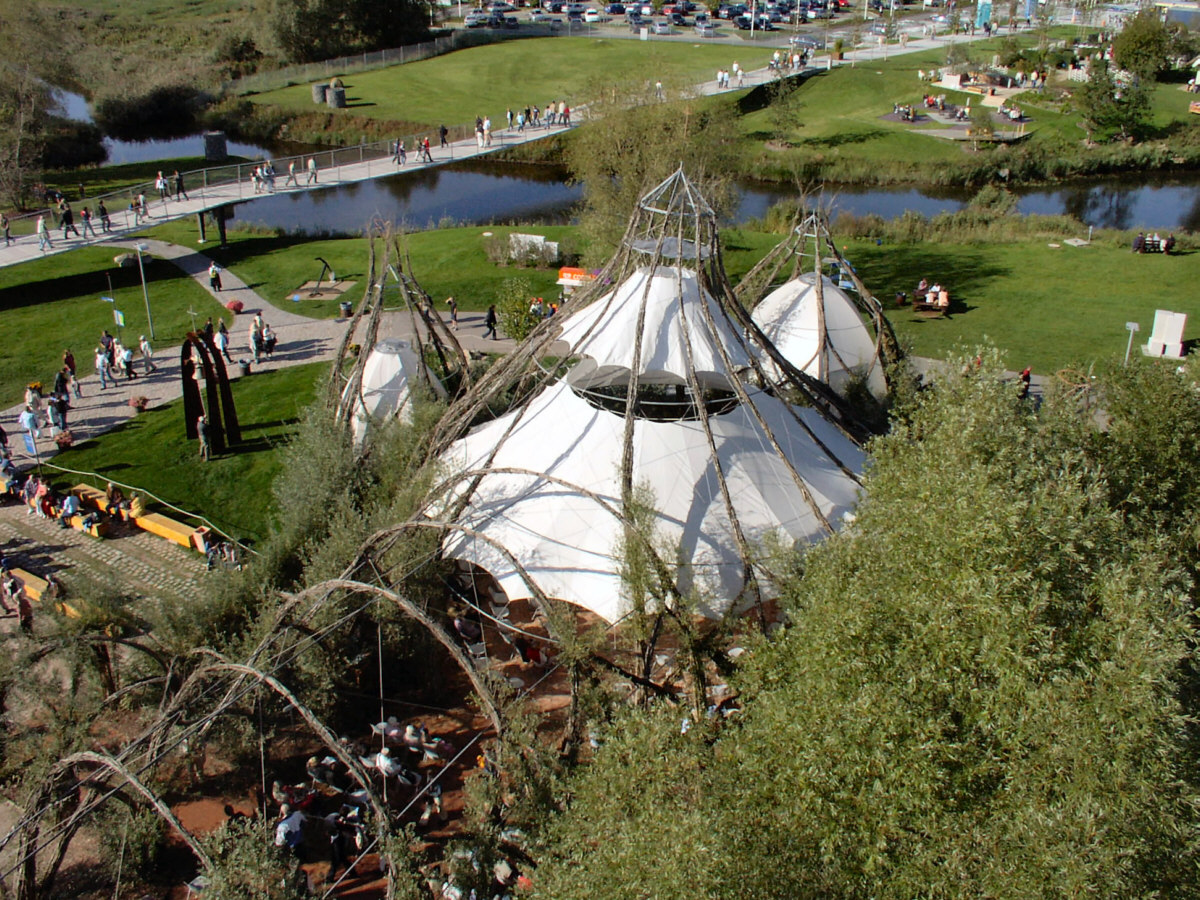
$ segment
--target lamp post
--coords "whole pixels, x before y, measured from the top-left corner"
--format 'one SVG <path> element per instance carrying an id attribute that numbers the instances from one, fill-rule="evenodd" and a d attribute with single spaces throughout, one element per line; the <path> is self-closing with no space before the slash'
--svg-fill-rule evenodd
<path id="1" fill-rule="evenodd" d="M 140 242 L 135 246 L 138 256 L 138 262 L 150 334 L 151 339 L 156 339 L 150 307 L 142 257 L 143 252 L 148 251 L 149 248 L 147 244 Z"/>
<path id="2" fill-rule="evenodd" d="M 1123 364 L 1127 367 L 1131 351 L 1134 335 L 1140 331 L 1140 325 L 1136 322 L 1127 322 L 1125 327 L 1129 332 L 1129 336 Z"/>

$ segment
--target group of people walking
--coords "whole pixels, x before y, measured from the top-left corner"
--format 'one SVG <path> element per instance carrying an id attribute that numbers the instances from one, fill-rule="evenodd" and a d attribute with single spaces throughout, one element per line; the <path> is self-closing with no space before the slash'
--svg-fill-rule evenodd
<path id="1" fill-rule="evenodd" d="M 82 239 L 99 237 L 94 224 L 95 219 L 99 219 L 103 233 L 109 233 L 111 229 L 111 219 L 103 200 L 98 201 L 95 216 L 88 206 L 83 207 L 80 213 L 82 232 L 76 227 L 74 212 L 69 202 L 60 193 L 55 208 L 61 230 L 61 239 L 65 241 L 72 236 Z M 48 219 L 50 213 L 44 212 L 39 214 L 36 220 L 35 230 L 40 250 L 54 249 L 50 232 L 53 226 Z M 10 245 L 16 240 L 12 237 L 10 221 L 6 215 L 0 213 L 0 229 L 3 233 L 6 247 Z"/>
<path id="2" fill-rule="evenodd" d="M 158 369 L 153 362 L 153 350 L 145 335 L 140 335 L 136 355 L 133 347 L 125 345 L 104 329 L 98 346 L 95 351 L 95 370 L 100 381 L 102 389 L 106 389 L 111 381 L 114 387 L 123 374 L 126 381 L 132 381 L 138 377 L 134 369 L 137 355 L 140 355 L 143 365 L 143 374 L 148 375 Z"/>

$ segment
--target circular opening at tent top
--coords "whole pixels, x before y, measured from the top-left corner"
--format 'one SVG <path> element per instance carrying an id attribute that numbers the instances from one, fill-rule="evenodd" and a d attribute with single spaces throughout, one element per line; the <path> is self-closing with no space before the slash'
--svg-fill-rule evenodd
<path id="1" fill-rule="evenodd" d="M 633 409 L 634 417 L 642 420 L 668 422 L 698 420 L 702 412 L 706 418 L 725 414 L 733 410 L 739 402 L 735 392 L 726 389 L 704 388 L 698 402 L 687 384 L 673 384 L 639 385 Z M 570 386 L 572 390 L 592 406 L 622 416 L 626 413 L 628 386 L 619 384 L 593 387 Z"/>

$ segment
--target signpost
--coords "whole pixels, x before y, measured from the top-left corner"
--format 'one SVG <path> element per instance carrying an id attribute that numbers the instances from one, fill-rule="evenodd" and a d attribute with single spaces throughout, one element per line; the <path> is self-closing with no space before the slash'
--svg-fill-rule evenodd
<path id="1" fill-rule="evenodd" d="M 1131 351 L 1134 335 L 1140 331 L 1139 323 L 1135 322 L 1127 322 L 1125 326 L 1129 332 L 1129 336 L 1123 365 L 1127 367 Z"/>

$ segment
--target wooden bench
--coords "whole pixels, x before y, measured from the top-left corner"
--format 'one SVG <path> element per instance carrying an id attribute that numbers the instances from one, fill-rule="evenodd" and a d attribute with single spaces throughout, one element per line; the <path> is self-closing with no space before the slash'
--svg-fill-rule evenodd
<path id="1" fill-rule="evenodd" d="M 1200 114 L 1200 101 L 1191 101 L 1189 105 L 1189 112 L 1195 114 Z"/>
<path id="2" fill-rule="evenodd" d="M 198 529 L 194 527 L 157 513 L 148 513 L 132 520 L 135 525 L 148 532 L 157 535 L 189 549 L 194 549 L 193 536 Z"/>
<path id="3" fill-rule="evenodd" d="M 942 290 L 936 302 L 931 302 L 917 298 L 914 299 L 913 310 L 917 315 L 927 318 L 943 317 L 950 309 L 950 300 L 948 291 Z"/>
<path id="4" fill-rule="evenodd" d="M 10 573 L 17 578 L 29 600 L 38 603 L 54 603 L 57 609 L 65 615 L 71 618 L 80 618 L 80 614 L 77 608 L 61 599 L 61 588 L 56 581 L 52 586 L 49 581 L 20 568 L 12 568 Z"/>

